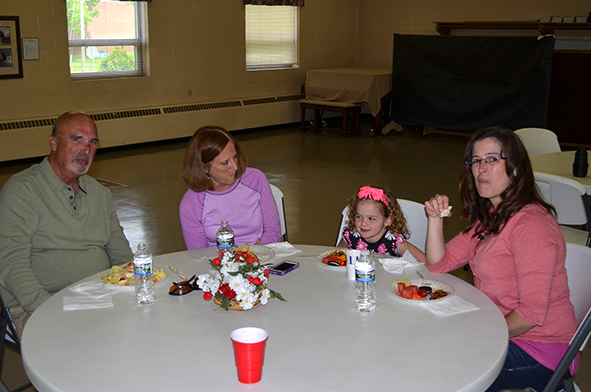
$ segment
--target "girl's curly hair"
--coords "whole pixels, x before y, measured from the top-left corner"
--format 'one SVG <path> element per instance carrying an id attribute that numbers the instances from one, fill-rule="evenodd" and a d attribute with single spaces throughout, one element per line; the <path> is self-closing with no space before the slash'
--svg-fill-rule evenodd
<path id="1" fill-rule="evenodd" d="M 392 222 L 387 229 L 397 234 L 402 234 L 408 239 L 410 235 L 404 215 L 399 204 L 398 203 L 396 198 L 388 188 L 381 188 L 373 187 L 376 189 L 381 189 L 384 193 L 388 202 L 389 206 L 382 202 L 367 198 L 359 199 L 359 191 L 355 192 L 349 199 L 349 212 L 347 229 L 352 232 L 356 232 L 355 225 L 356 206 L 362 200 L 366 200 L 371 201 L 379 205 L 380 210 L 385 218 L 391 217 Z"/>

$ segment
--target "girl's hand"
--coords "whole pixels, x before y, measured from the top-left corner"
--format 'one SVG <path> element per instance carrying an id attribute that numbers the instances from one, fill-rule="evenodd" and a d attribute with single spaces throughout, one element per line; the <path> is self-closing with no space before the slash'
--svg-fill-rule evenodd
<path id="1" fill-rule="evenodd" d="M 445 195 L 440 195 L 438 194 L 429 200 L 425 202 L 425 209 L 427 214 L 429 218 L 444 218 L 441 216 L 442 212 L 447 211 L 449 206 L 449 198 Z M 450 217 L 451 215 L 451 211 L 449 211 L 447 216 Z"/>

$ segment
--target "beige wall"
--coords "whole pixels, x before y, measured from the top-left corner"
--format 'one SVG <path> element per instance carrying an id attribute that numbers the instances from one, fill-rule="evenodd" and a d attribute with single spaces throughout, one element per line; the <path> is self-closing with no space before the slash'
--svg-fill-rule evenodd
<path id="1" fill-rule="evenodd" d="M 67 110 L 76 109 L 92 112 L 233 99 L 297 93 L 305 79 L 305 70 L 309 67 L 347 66 L 355 63 L 355 30 L 358 3 L 354 0 L 311 0 L 301 11 L 301 69 L 245 72 L 244 27 L 244 7 L 240 0 L 156 0 L 148 5 L 149 47 L 150 68 L 148 77 L 106 80 L 72 81 L 69 76 L 65 0 L 0 0 L 1 13 L 5 15 L 19 15 L 22 37 L 39 37 L 40 60 L 24 62 L 24 79 L 0 80 L 0 89 L 11 98 L 0 107 L 0 121 L 54 116 Z M 192 97 L 188 96 L 188 89 L 192 89 Z"/>
<path id="2" fill-rule="evenodd" d="M 0 14 L 20 16 L 21 37 L 39 37 L 40 61 L 24 61 L 24 79 L 0 79 L 0 89 L 3 99 L 0 109 L 0 122 L 50 118 L 69 110 L 81 110 L 90 113 L 220 101 L 236 99 L 297 94 L 304 82 L 307 69 L 352 66 L 391 66 L 392 33 L 419 34 L 436 34 L 434 21 L 535 19 L 550 15 L 573 16 L 586 15 L 591 8 L 591 1 L 568 0 L 307 0 L 300 14 L 300 69 L 245 72 L 244 7 L 240 0 L 154 0 L 148 5 L 149 49 L 149 76 L 136 78 L 72 81 L 69 74 L 65 0 L 0 0 Z M 246 108 L 198 117 L 178 120 L 173 131 L 169 125 L 171 120 L 162 115 L 147 122 L 129 120 L 124 126 L 116 122 L 100 124 L 101 146 L 132 143 L 189 135 L 204 121 L 221 122 L 228 116 L 239 116 L 224 124 L 233 129 L 253 127 L 297 121 L 299 114 L 296 103 L 288 103 L 265 110 L 258 108 Z M 11 144 L 38 138 L 46 133 L 46 129 L 0 131 L 0 161 L 13 158 Z M 46 148 L 46 136 L 39 148 Z"/>
<path id="3" fill-rule="evenodd" d="M 438 34 L 435 29 L 435 22 L 488 21 L 504 21 L 537 20 L 544 16 L 586 16 L 591 10 L 591 1 L 586 0 L 429 0 L 359 0 L 359 22 L 358 33 L 359 51 L 357 57 L 357 66 L 375 66 L 390 67 L 392 63 L 393 33 L 408 34 L 424 34 L 429 35 Z"/>

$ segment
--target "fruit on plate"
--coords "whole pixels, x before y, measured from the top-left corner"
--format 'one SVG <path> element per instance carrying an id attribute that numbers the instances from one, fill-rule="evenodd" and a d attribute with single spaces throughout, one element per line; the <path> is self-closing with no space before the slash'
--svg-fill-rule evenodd
<path id="1" fill-rule="evenodd" d="M 396 283 L 398 290 L 394 293 L 402 298 L 412 300 L 434 300 L 443 298 L 449 294 L 446 290 L 440 289 L 433 291 L 432 287 L 427 285 L 420 286 L 412 285 L 408 279 L 400 279 L 392 283 Z M 406 283 L 407 280 L 409 284 Z"/>
<path id="2" fill-rule="evenodd" d="M 331 252 L 326 256 L 322 259 L 322 263 L 333 266 L 346 267 L 346 256 L 344 252 L 340 250 L 336 250 Z"/>

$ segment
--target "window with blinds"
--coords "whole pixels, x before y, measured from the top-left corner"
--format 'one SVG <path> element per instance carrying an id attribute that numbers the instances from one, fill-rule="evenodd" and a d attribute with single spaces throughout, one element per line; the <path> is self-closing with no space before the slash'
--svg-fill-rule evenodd
<path id="1" fill-rule="evenodd" d="M 291 6 L 280 6 L 246 5 L 245 9 L 246 63 L 247 70 L 279 69 L 298 67 L 298 17 L 299 7 Z"/>

